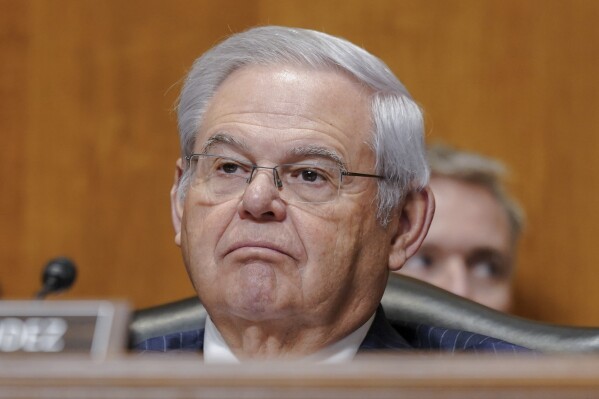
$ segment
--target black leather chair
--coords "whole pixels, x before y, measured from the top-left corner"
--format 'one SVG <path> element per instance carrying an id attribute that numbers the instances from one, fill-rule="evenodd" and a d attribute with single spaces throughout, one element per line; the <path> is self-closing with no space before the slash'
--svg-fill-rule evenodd
<path id="1" fill-rule="evenodd" d="M 392 320 L 400 320 L 475 332 L 491 336 L 535 350 L 543 352 L 588 352 L 599 351 L 599 328 L 564 326 L 539 322 L 501 313 L 418 280 L 404 276 L 392 275 L 382 301 L 387 317 Z M 202 328 L 205 321 L 206 311 L 197 298 L 194 297 L 134 312 L 130 328 L 130 345 L 132 346 L 148 338 L 175 332 Z"/>

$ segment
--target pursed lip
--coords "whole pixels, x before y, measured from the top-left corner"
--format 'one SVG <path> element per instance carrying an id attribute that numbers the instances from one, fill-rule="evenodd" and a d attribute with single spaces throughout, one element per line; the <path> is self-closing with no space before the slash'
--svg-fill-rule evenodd
<path id="1" fill-rule="evenodd" d="M 271 250 L 293 258 L 293 257 L 290 253 L 279 246 L 271 242 L 263 241 L 244 241 L 242 242 L 238 242 L 234 244 L 226 251 L 225 256 L 237 250 L 247 248 L 249 249 L 254 248 Z"/>

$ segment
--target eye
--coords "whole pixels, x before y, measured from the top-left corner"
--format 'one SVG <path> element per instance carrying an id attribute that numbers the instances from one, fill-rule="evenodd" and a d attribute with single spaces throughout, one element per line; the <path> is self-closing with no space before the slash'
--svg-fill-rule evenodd
<path id="1" fill-rule="evenodd" d="M 319 174 L 314 170 L 313 170 L 306 169 L 301 171 L 301 179 L 308 182 L 314 182 L 319 179 Z"/>
<path id="2" fill-rule="evenodd" d="M 490 260 L 479 260 L 470 266 L 472 275 L 478 279 L 497 280 L 503 279 L 507 276 L 507 272 L 504 267 Z"/>
<path id="3" fill-rule="evenodd" d="M 408 259 L 405 264 L 403 269 L 407 271 L 422 273 L 430 272 L 434 267 L 434 259 L 432 255 L 425 253 L 417 253 L 417 254 Z"/>
<path id="4" fill-rule="evenodd" d="M 222 164 L 221 168 L 225 174 L 226 173 L 228 174 L 235 173 L 238 169 L 239 167 L 240 166 L 233 163 L 226 163 Z"/>
<path id="5" fill-rule="evenodd" d="M 333 176 L 335 173 L 335 169 L 331 169 L 324 167 L 312 165 L 286 165 L 289 178 L 291 183 L 316 185 L 325 184 L 333 181 Z"/>
<path id="6" fill-rule="evenodd" d="M 235 176 L 244 176 L 248 174 L 251 167 L 240 161 L 228 158 L 217 158 L 214 162 L 213 169 L 217 174 Z"/>
<path id="7" fill-rule="evenodd" d="M 508 277 L 509 273 L 509 266 L 507 261 L 499 254 L 492 251 L 485 251 L 481 253 L 478 253 L 471 257 L 468 262 L 471 273 L 476 279 L 499 280 Z"/>

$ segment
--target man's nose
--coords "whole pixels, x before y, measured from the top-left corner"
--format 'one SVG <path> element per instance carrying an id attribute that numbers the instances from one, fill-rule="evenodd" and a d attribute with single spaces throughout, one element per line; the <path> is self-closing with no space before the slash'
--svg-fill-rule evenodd
<path id="1" fill-rule="evenodd" d="M 464 297 L 469 297 L 471 289 L 469 278 L 468 266 L 464 259 L 460 257 L 451 257 L 446 263 L 444 267 L 445 271 L 445 276 L 443 286 L 445 289 L 457 295 Z"/>
<path id="2" fill-rule="evenodd" d="M 241 200 L 238 211 L 241 218 L 252 218 L 258 220 L 267 220 L 278 221 L 283 220 L 286 216 L 286 205 L 282 200 L 279 193 L 279 188 L 275 185 L 273 177 L 274 170 L 266 168 L 255 170 L 251 180 L 246 188 Z"/>

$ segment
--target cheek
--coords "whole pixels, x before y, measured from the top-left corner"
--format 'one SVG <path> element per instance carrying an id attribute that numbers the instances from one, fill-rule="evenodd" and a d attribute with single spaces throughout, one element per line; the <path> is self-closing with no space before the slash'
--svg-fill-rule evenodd
<path id="1" fill-rule="evenodd" d="M 181 237 L 182 241 L 182 253 L 189 275 L 197 290 L 200 280 L 212 279 L 216 272 L 216 268 L 214 256 L 216 246 L 220 237 L 222 236 L 234 213 L 234 209 L 223 207 L 206 207 L 197 205 L 190 202 L 185 205 L 182 221 Z"/>
<path id="2" fill-rule="evenodd" d="M 319 212 L 312 211 L 311 214 L 305 211 L 295 212 L 290 212 L 290 216 L 296 229 L 303 246 L 308 259 L 306 266 L 317 266 L 319 271 L 333 268 L 326 266 L 332 261 L 339 258 L 345 258 L 351 250 L 357 236 L 354 232 L 359 228 L 351 223 L 351 217 L 345 217 L 332 210 L 328 212 L 323 211 Z"/>
<path id="3" fill-rule="evenodd" d="M 488 286 L 486 290 L 479 290 L 478 297 L 474 300 L 492 308 L 502 311 L 509 311 L 511 306 L 512 296 L 510 288 L 509 283 L 503 282 L 491 289 Z"/>
<path id="4" fill-rule="evenodd" d="M 296 225 L 307 255 L 308 260 L 302 273 L 304 287 L 315 287 L 319 290 L 329 293 L 351 285 L 350 281 L 355 279 L 357 274 L 361 274 L 367 266 L 362 264 L 361 259 L 371 257 L 380 257 L 380 249 L 374 247 L 371 225 L 371 221 L 365 219 L 359 210 L 351 212 L 345 212 L 335 215 L 331 211 L 330 216 L 319 215 L 319 217 L 309 218 L 304 214 L 300 224 Z"/>
<path id="5" fill-rule="evenodd" d="M 289 206 L 287 214 L 287 222 L 292 225 L 303 254 L 304 258 L 297 263 L 297 270 L 278 269 L 280 282 L 286 281 L 296 297 L 293 301 L 299 301 L 303 303 L 304 311 L 308 313 L 320 308 L 334 298 L 342 280 L 346 278 L 349 265 L 348 248 L 353 247 L 346 240 L 352 235 L 348 230 L 344 217 L 337 214 L 334 209 L 323 207 L 308 209 L 294 204 Z"/>

